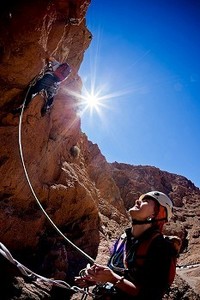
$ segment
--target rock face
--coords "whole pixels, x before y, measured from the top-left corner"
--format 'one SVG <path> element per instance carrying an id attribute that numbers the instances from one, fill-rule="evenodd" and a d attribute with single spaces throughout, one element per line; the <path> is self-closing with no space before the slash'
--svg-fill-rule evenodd
<path id="1" fill-rule="evenodd" d="M 86 26 L 85 14 L 90 3 L 89 0 L 20 1 L 13 4 L 6 2 L 0 12 L 0 85 L 1 89 L 0 132 L 1 136 L 0 169 L 1 173 L 0 190 L 0 242 L 6 246 L 17 260 L 41 275 L 63 280 L 73 284 L 73 278 L 88 263 L 88 259 L 68 243 L 66 239 L 59 234 L 58 230 L 93 259 L 106 264 L 111 244 L 129 223 L 127 211 L 141 193 L 154 189 L 167 193 L 174 200 L 175 210 L 172 223 L 166 227 L 166 231 L 180 236 L 183 241 L 182 251 L 179 260 L 180 264 L 199 263 L 200 240 L 199 235 L 199 211 L 200 191 L 192 182 L 181 176 L 165 172 L 151 166 L 137 166 L 115 163 L 109 164 L 96 144 L 90 142 L 80 128 L 79 104 L 82 85 L 78 72 L 84 53 L 91 41 L 92 36 Z M 71 76 L 61 84 L 50 113 L 42 117 L 40 111 L 44 101 L 41 95 L 36 96 L 22 115 L 13 114 L 12 110 L 24 101 L 24 91 L 32 80 L 42 71 L 45 65 L 45 58 L 51 56 L 62 62 L 68 61 L 72 68 Z M 70 298 L 71 293 L 46 283 L 33 282 L 22 275 L 16 267 L 7 262 L 5 258 L 0 257 L 0 280 L 4 283 L 0 285 L 0 299 L 65 299 Z M 189 298 L 185 283 L 180 278 L 170 299 L 193 299 L 200 290 L 190 291 Z M 196 270 L 195 278 L 199 279 L 199 274 Z"/>
<path id="2" fill-rule="evenodd" d="M 1 102 L 0 124 L 1 140 L 0 166 L 1 170 L 0 201 L 0 224 L 1 228 L 0 239 L 22 262 L 32 261 L 28 267 L 34 266 L 46 276 L 56 276 L 59 280 L 68 277 L 73 277 L 77 270 L 85 266 L 87 261 L 65 242 L 53 228 L 38 205 L 37 199 L 48 215 L 62 232 L 91 256 L 96 257 L 99 239 L 98 190 L 90 180 L 82 156 L 78 157 L 72 150 L 81 141 L 80 118 L 77 113 L 80 98 L 74 96 L 72 92 L 81 93 L 81 80 L 78 75 L 78 71 L 85 52 L 91 41 L 91 34 L 85 25 L 85 14 L 90 1 L 86 0 L 72 1 L 19 1 L 11 5 L 10 1 L 5 3 L 5 7 L 1 9 L 0 44 L 0 58 L 1 68 L 0 72 Z M 45 65 L 45 58 L 52 56 L 62 62 L 67 61 L 73 69 L 70 77 L 61 84 L 50 114 L 41 117 L 40 111 L 44 101 L 40 95 L 36 96 L 21 116 L 13 114 L 12 110 L 24 101 L 24 91 L 32 80 L 41 72 Z M 68 272 L 71 268 L 74 273 Z M 67 262 L 73 260 L 72 264 Z"/>

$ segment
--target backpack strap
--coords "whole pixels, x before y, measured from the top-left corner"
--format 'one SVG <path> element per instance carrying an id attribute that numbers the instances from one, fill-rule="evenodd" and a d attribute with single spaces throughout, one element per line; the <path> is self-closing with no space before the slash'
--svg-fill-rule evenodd
<path id="1" fill-rule="evenodd" d="M 148 252 L 148 250 L 153 240 L 157 237 L 162 235 L 159 231 L 155 231 L 152 235 L 151 238 L 144 240 L 139 244 L 137 249 L 135 255 L 136 266 L 143 266 L 144 264 L 144 262 Z"/>
<path id="2" fill-rule="evenodd" d="M 181 240 L 178 236 L 174 236 L 162 235 L 159 231 L 155 231 L 152 235 L 150 239 L 145 240 L 140 243 L 136 251 L 136 259 L 135 257 L 136 265 L 136 269 L 137 267 L 141 267 L 144 265 L 148 252 L 148 250 L 152 242 L 159 236 L 163 236 L 163 237 L 165 241 L 168 245 L 169 249 L 171 249 L 169 253 L 171 252 L 170 257 L 171 255 L 171 260 L 168 277 L 168 286 L 170 287 L 174 280 L 176 273 L 176 268 L 177 258 L 181 248 Z"/>
<path id="3" fill-rule="evenodd" d="M 182 240 L 177 236 L 168 235 L 164 235 L 165 240 L 166 240 L 170 241 L 168 242 L 171 243 L 173 249 L 176 255 L 178 256 L 180 252 L 182 244 Z"/>
<path id="4" fill-rule="evenodd" d="M 172 236 L 164 235 L 164 237 L 165 241 L 169 244 L 171 248 L 173 253 L 172 254 L 171 262 L 170 267 L 168 278 L 168 286 L 170 287 L 174 280 L 176 273 L 176 269 L 177 259 L 179 255 L 179 253 L 181 249 L 182 243 L 181 239 L 177 236 Z"/>
<path id="5" fill-rule="evenodd" d="M 123 233 L 120 237 L 117 243 L 116 242 L 115 251 L 117 251 L 120 247 L 125 241 L 126 239 L 126 233 Z"/>

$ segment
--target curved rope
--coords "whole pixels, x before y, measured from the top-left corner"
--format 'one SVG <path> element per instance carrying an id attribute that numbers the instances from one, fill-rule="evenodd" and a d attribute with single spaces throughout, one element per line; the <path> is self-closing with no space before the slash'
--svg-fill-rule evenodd
<path id="1" fill-rule="evenodd" d="M 22 105 L 22 108 L 19 120 L 19 133 L 18 131 L 19 137 L 18 141 L 19 143 L 19 148 L 20 156 L 24 172 L 31 191 L 38 205 L 42 211 L 43 213 L 54 228 L 64 239 L 67 243 L 68 243 L 80 253 L 88 259 L 92 264 L 94 263 L 94 259 L 92 258 L 77 246 L 72 242 L 62 233 L 49 216 L 44 209 L 39 200 L 33 188 L 27 171 L 24 160 L 23 154 L 22 143 L 22 139 L 21 135 L 22 131 L 22 122 L 24 109 L 27 96 L 31 86 L 31 83 L 25 96 L 25 97 L 24 101 Z"/>
<path id="2" fill-rule="evenodd" d="M 0 242 L 0 253 L 5 258 L 11 263 L 15 265 L 23 275 L 40 281 L 46 282 L 55 286 L 71 290 L 75 292 L 77 292 L 82 293 L 86 300 L 86 298 L 88 295 L 93 296 L 93 295 L 89 290 L 85 290 L 76 286 L 71 286 L 66 282 L 62 280 L 50 279 L 42 276 L 32 271 L 22 264 L 15 259 L 13 257 L 9 251 L 5 246 L 4 244 Z"/>

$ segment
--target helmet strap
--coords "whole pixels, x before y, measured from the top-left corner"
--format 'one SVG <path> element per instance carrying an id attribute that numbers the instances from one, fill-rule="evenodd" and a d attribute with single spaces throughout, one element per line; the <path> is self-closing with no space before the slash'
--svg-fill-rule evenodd
<path id="1" fill-rule="evenodd" d="M 137 225 L 148 224 L 155 223 L 161 221 L 165 221 L 168 219 L 164 218 L 158 219 L 152 218 L 148 218 L 145 220 L 140 220 L 132 219 L 132 225 Z"/>

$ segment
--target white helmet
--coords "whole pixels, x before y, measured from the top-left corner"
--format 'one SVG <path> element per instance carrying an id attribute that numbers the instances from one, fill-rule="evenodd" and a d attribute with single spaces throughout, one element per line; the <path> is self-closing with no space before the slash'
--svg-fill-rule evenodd
<path id="1" fill-rule="evenodd" d="M 145 194 L 142 194 L 139 199 L 140 200 L 141 200 L 148 196 L 153 198 L 162 206 L 166 208 L 167 214 L 167 220 L 169 221 L 172 216 L 173 203 L 169 197 L 163 193 L 158 191 L 152 191 Z"/>

